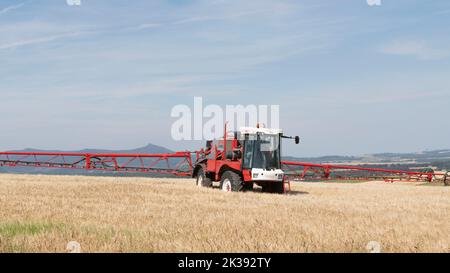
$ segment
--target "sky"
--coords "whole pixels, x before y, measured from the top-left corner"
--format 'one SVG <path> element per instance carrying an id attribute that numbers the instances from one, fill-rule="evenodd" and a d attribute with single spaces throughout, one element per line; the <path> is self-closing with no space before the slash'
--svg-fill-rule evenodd
<path id="1" fill-rule="evenodd" d="M 280 123 L 287 135 L 300 135 L 301 145 L 285 144 L 283 154 L 296 156 L 355 155 L 384 152 L 412 152 L 450 148 L 450 1 L 382 0 L 379 5 L 368 5 L 366 0 L 323 1 L 319 0 L 229 0 L 192 1 L 186 0 L 121 1 L 117 0 L 80 0 L 80 5 L 72 5 L 79 0 L 0 0 L 0 150 L 29 148 L 71 150 L 86 148 L 129 149 L 152 143 L 176 150 L 197 149 L 204 144 L 197 141 L 174 141 L 171 136 L 171 127 L 175 119 L 170 116 L 172 107 L 179 104 L 193 105 L 195 95 L 203 98 L 205 104 L 232 105 L 280 105 Z"/>

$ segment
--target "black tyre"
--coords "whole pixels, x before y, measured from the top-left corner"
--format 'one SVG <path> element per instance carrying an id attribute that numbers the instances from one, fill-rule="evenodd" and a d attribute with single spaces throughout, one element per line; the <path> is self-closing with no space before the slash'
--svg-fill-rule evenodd
<path id="1" fill-rule="evenodd" d="M 243 191 L 253 191 L 254 183 L 250 182 L 244 182 L 243 185 Z"/>
<path id="2" fill-rule="evenodd" d="M 242 179 L 239 174 L 236 173 L 231 171 L 228 171 L 224 172 L 221 178 L 221 181 L 220 186 L 222 190 L 222 191 L 229 192 L 237 192 L 242 190 L 243 188 L 243 183 Z"/>
<path id="3" fill-rule="evenodd" d="M 450 172 L 447 172 L 444 176 L 444 185 L 446 186 L 450 186 Z"/>
<path id="4" fill-rule="evenodd" d="M 283 182 L 268 182 L 263 185 L 262 186 L 262 192 L 267 193 L 273 193 L 282 194 L 285 192 Z"/>
<path id="5" fill-rule="evenodd" d="M 212 187 L 212 180 L 206 176 L 204 168 L 203 167 L 198 170 L 198 171 L 196 179 L 196 185 L 200 187 Z"/>
<path id="6" fill-rule="evenodd" d="M 285 191 L 284 187 L 284 183 L 282 182 L 276 182 L 272 183 L 272 193 L 283 194 Z"/>
<path id="7" fill-rule="evenodd" d="M 265 183 L 261 185 L 262 189 L 262 192 L 265 193 L 271 193 L 272 191 L 272 184 L 270 183 Z"/>

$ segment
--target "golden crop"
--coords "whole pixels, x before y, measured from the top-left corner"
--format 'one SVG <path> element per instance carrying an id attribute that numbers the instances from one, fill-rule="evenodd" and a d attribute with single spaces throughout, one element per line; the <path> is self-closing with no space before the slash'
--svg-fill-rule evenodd
<path id="1" fill-rule="evenodd" d="M 167 179 L 24 175 L 13 175 L 1 174 L 0 179 L 0 252 L 66 252 L 67 242 L 74 241 L 79 243 L 83 252 L 367 252 L 366 247 L 370 241 L 380 242 L 383 252 L 450 252 L 450 187 L 424 186 L 419 184 L 374 182 L 350 184 L 336 183 L 294 183 L 291 194 L 279 195 L 256 193 L 224 193 L 217 189 L 196 188 L 192 179 Z"/>

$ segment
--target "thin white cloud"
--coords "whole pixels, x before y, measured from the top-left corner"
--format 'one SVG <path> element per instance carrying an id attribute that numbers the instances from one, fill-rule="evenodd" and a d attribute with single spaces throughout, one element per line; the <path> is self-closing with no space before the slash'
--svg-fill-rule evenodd
<path id="1" fill-rule="evenodd" d="M 75 37 L 87 33 L 85 32 L 69 32 L 71 33 L 67 33 L 56 35 L 54 35 L 36 38 L 30 39 L 21 40 L 9 43 L 4 44 L 0 44 L 0 50 L 3 50 L 16 48 L 29 45 L 38 44 L 54 41 L 60 39 L 71 37 Z"/>
<path id="2" fill-rule="evenodd" d="M 162 26 L 162 24 L 156 23 L 145 23 L 147 24 L 142 24 L 138 26 L 138 29 L 142 29 L 155 28 Z"/>
<path id="3" fill-rule="evenodd" d="M 7 23 L 0 26 L 0 50 L 4 50 L 46 43 L 66 38 L 74 37 L 86 34 L 93 34 L 103 31 L 97 27 L 86 25 L 74 24 L 70 25 L 66 25 L 44 22 L 46 21 L 38 21 L 32 20 L 30 21 L 24 21 L 13 23 Z"/>
<path id="4" fill-rule="evenodd" d="M 261 13 L 268 12 L 269 12 L 269 10 L 262 9 L 258 10 L 253 10 L 231 14 L 222 15 L 214 16 L 195 16 L 179 20 L 172 23 L 173 25 L 191 23 L 197 22 L 212 21 L 219 21 L 236 18 L 248 16 Z"/>
<path id="5" fill-rule="evenodd" d="M 435 60 L 444 59 L 450 57 L 450 50 L 441 49 L 423 40 L 397 40 L 381 46 L 380 51 L 382 53 L 392 55 L 407 56 L 411 56 L 421 60 Z"/>
<path id="6" fill-rule="evenodd" d="M 181 25 L 191 23 L 195 23 L 211 21 L 223 21 L 235 18 L 249 16 L 260 13 L 269 12 L 269 10 L 264 10 L 254 10 L 223 15 L 198 15 L 189 17 L 182 19 L 176 20 L 166 23 L 144 23 L 136 26 L 126 27 L 120 30 L 126 31 L 133 30 L 143 30 L 153 28 L 157 28 L 172 25 Z"/>
<path id="7" fill-rule="evenodd" d="M 1 9 L 0 10 L 0 15 L 5 14 L 9 12 L 20 8 L 24 6 L 26 4 L 24 3 L 19 3 L 21 4 L 14 5 Z"/>
<path id="8" fill-rule="evenodd" d="M 444 15 L 450 13 L 450 9 L 443 9 L 445 10 L 441 10 L 434 13 L 434 15 Z"/>
<path id="9" fill-rule="evenodd" d="M 165 26 L 161 23 L 141 23 L 143 24 L 128 26 L 114 28 L 114 31 L 119 32 L 135 31 L 151 29 L 162 27 Z M 111 31 L 110 29 L 109 31 Z"/>

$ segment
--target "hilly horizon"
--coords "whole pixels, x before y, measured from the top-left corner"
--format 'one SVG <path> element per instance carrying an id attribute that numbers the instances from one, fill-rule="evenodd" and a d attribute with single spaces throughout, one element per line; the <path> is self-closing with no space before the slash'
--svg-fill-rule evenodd
<path id="1" fill-rule="evenodd" d="M 87 148 L 80 150 L 49 150 L 43 149 L 27 148 L 20 150 L 12 150 L 8 152 L 57 152 L 65 153 L 63 152 L 76 153 L 118 153 L 137 154 L 141 154 L 164 153 L 171 153 L 175 152 L 171 150 L 162 146 L 156 145 L 150 143 L 142 147 L 131 149 L 121 149 L 117 150 L 113 149 L 107 149 Z"/>
<path id="2" fill-rule="evenodd" d="M 359 162 L 383 163 L 394 162 L 408 162 L 412 161 L 420 163 L 429 163 L 441 160 L 450 161 L 450 149 L 439 149 L 437 150 L 403 153 L 379 153 L 360 155 L 333 155 L 301 157 L 302 156 L 283 156 L 283 160 L 294 161 L 300 161 L 316 163 L 339 163 L 348 162 L 346 163 Z M 27 148 L 20 150 L 12 150 L 9 152 L 54 152 L 85 153 L 112 153 L 135 154 L 147 154 L 172 153 L 177 152 L 162 146 L 149 143 L 147 145 L 132 149 L 108 149 L 88 148 L 80 150 L 49 150 L 43 149 Z"/>

